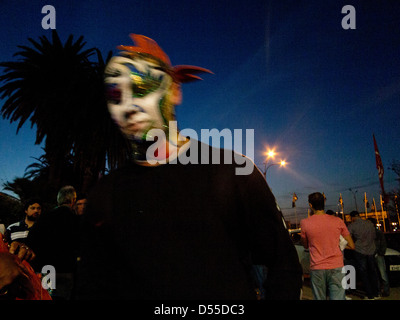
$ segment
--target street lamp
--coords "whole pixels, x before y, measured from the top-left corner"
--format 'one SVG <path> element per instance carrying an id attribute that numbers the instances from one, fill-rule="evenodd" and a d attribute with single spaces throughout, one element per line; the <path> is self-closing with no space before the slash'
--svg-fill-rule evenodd
<path id="1" fill-rule="evenodd" d="M 273 159 L 277 153 L 273 150 L 269 149 L 266 153 L 267 157 L 266 161 L 264 163 L 264 176 L 266 180 L 266 174 L 269 167 L 276 165 L 284 166 L 286 165 L 286 161 L 285 160 L 281 160 L 280 162 L 273 163 L 269 163 L 269 159 Z"/>
<path id="2" fill-rule="evenodd" d="M 276 154 L 274 150 L 268 150 L 267 153 L 268 158 L 266 159 L 273 158 L 274 158 L 275 154 Z"/>
<path id="3" fill-rule="evenodd" d="M 265 162 L 265 168 L 264 175 L 266 180 L 266 175 L 268 168 L 270 168 L 272 166 L 277 165 L 281 165 L 279 166 L 284 167 L 286 165 L 286 161 L 282 160 L 281 161 L 276 163 L 272 163 L 267 166 Z"/>

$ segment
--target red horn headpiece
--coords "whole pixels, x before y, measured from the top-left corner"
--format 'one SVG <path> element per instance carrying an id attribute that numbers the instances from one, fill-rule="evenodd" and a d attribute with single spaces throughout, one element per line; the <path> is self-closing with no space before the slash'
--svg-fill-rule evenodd
<path id="1" fill-rule="evenodd" d="M 131 54 L 144 54 L 152 56 L 160 61 L 168 68 L 167 72 L 171 75 L 174 81 L 180 83 L 185 83 L 197 80 L 203 80 L 198 76 L 194 73 L 202 73 L 200 72 L 213 73 L 209 70 L 204 68 L 188 65 L 184 65 L 172 66 L 170 60 L 168 56 L 154 40 L 145 36 L 141 35 L 133 34 L 129 34 L 136 46 L 127 46 L 121 45 L 117 47 L 119 50 L 123 50 Z"/>

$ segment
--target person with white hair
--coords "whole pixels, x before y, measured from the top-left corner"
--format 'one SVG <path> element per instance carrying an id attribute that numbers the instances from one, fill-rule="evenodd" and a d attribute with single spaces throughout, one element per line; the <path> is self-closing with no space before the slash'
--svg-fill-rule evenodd
<path id="1" fill-rule="evenodd" d="M 49 265 L 55 268 L 56 276 L 56 284 L 55 288 L 52 292 L 52 298 L 55 300 L 60 299 L 67 300 L 71 299 L 74 281 L 74 276 L 78 251 L 78 245 L 79 221 L 74 209 L 77 196 L 74 186 L 64 186 L 59 191 L 57 195 L 57 200 L 58 206 L 52 210 L 43 214 L 35 226 L 30 232 L 27 239 L 27 243 L 34 251 L 37 257 L 31 262 L 36 272 L 42 272 L 43 267 Z"/>

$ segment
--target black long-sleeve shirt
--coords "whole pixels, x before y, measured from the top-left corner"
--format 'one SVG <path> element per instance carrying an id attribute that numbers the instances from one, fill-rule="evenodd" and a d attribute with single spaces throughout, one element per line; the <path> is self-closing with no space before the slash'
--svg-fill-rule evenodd
<path id="1" fill-rule="evenodd" d="M 236 164 L 167 164 L 154 167 L 145 167 L 133 163 L 106 176 L 98 185 L 90 197 L 85 215 L 86 220 L 82 235 L 81 261 L 78 276 L 78 298 L 133 299 L 254 299 L 255 295 L 250 271 L 252 264 L 267 265 L 268 275 L 266 283 L 266 297 L 272 299 L 298 299 L 300 294 L 302 270 L 293 244 L 283 223 L 282 216 L 274 197 L 260 172 L 255 167 L 251 175 L 236 175 Z"/>

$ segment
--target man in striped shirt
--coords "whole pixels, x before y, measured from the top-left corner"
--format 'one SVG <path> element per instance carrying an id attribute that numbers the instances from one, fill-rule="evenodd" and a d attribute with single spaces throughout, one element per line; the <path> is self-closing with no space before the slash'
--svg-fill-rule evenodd
<path id="1" fill-rule="evenodd" d="M 16 241 L 24 243 L 28 235 L 30 229 L 35 223 L 40 216 L 42 210 L 41 201 L 38 199 L 30 199 L 24 204 L 25 218 L 18 222 L 12 224 L 8 226 L 5 234 L 6 240 L 9 243 Z"/>

